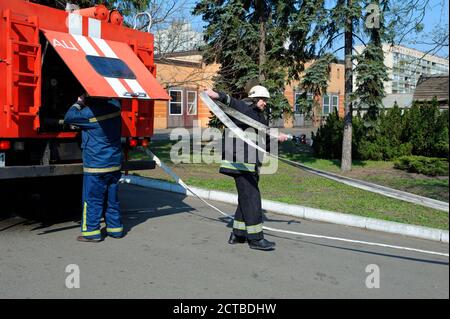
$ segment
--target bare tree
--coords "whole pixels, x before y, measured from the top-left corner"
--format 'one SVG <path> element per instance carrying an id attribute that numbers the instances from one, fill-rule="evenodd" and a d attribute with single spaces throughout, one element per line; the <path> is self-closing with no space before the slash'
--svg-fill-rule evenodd
<path id="1" fill-rule="evenodd" d="M 176 52 L 194 50 L 198 49 L 202 45 L 203 41 L 202 42 L 203 37 L 201 33 L 193 30 L 192 26 L 187 20 L 183 20 L 174 20 L 168 28 L 155 31 L 155 50 L 158 55 L 164 55 Z"/>
<path id="2" fill-rule="evenodd" d="M 166 87 L 183 86 L 199 86 L 199 83 L 212 83 L 213 73 L 208 71 L 205 67 L 200 53 L 182 57 L 175 57 L 173 53 L 193 50 L 197 50 L 202 43 L 203 36 L 201 32 L 197 32 L 189 21 L 191 21 L 191 11 L 194 0 L 149 0 L 144 7 L 135 7 L 130 10 L 130 14 L 125 17 L 125 22 L 129 25 L 143 31 L 149 31 L 154 34 L 154 38 L 155 54 L 157 62 L 162 64 L 160 69 L 169 63 L 171 66 L 171 73 L 165 73 L 164 79 L 160 79 L 162 85 Z M 136 18 L 138 13 L 146 13 L 140 15 Z"/>
<path id="3" fill-rule="evenodd" d="M 423 45 L 429 48 L 424 54 L 440 55 L 444 58 L 449 58 L 449 54 L 448 50 L 449 46 L 449 24 L 443 25 L 436 25 L 432 32 L 426 33 L 419 38 L 410 42 L 417 45 Z M 446 54 L 441 54 L 442 51 L 446 51 Z"/>
<path id="4" fill-rule="evenodd" d="M 170 74 L 166 74 L 164 78 L 160 79 L 160 83 L 165 87 L 181 87 L 179 86 L 195 87 L 199 88 L 200 87 L 213 86 L 214 82 L 214 78 L 216 75 L 216 71 L 212 68 L 207 67 L 202 61 L 198 63 L 193 63 L 188 67 L 175 63 L 171 62 L 169 58 L 165 58 L 161 61 L 160 68 L 161 71 L 164 67 L 163 64 L 168 63 L 171 68 Z"/>
<path id="5" fill-rule="evenodd" d="M 132 25 L 141 30 L 151 31 L 155 36 L 155 50 L 156 54 L 160 55 L 197 48 L 200 44 L 202 39 L 201 33 L 194 30 L 191 23 L 189 23 L 191 17 L 190 12 L 192 5 L 192 1 L 186 0 L 181 1 L 177 0 L 149 0 L 145 10 L 151 18 L 149 20 L 148 15 L 141 15 L 135 22 L 135 14 L 140 13 L 136 10 L 132 10 L 132 14 L 124 19 L 128 24 Z"/>
<path id="6" fill-rule="evenodd" d="M 391 9 L 388 16 L 391 20 L 394 27 L 392 33 L 392 40 L 393 44 L 419 45 L 423 45 L 427 46 L 426 54 L 439 54 L 442 50 L 447 51 L 446 55 L 448 58 L 448 40 L 449 36 L 448 27 L 448 14 L 446 7 L 447 0 L 432 1 L 428 0 L 403 0 L 405 1 L 393 2 Z M 424 22 L 426 14 L 433 9 L 442 13 L 438 21 L 437 18 L 433 24 L 433 31 L 424 33 L 423 31 L 425 27 Z"/>

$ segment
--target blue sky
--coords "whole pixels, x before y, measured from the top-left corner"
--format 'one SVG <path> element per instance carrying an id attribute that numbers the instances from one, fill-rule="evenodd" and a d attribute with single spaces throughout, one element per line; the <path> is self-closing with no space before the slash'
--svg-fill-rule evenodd
<path id="1" fill-rule="evenodd" d="M 425 16 L 424 21 L 425 28 L 424 33 L 432 33 L 434 26 L 439 25 L 443 26 L 446 25 L 448 29 L 449 19 L 449 0 L 430 0 L 430 8 Z M 448 58 L 449 52 L 448 46 L 447 48 L 440 50 L 437 55 L 443 56 Z M 425 51 L 430 49 L 430 47 L 425 45 L 415 44 L 417 45 L 410 47 L 416 48 L 420 50 Z"/>
<path id="2" fill-rule="evenodd" d="M 449 24 L 449 0 L 430 0 L 426 12 L 423 22 L 424 26 L 424 30 L 419 34 L 412 34 L 401 43 L 402 45 L 422 51 L 428 52 L 432 47 L 424 44 L 416 43 L 422 39 L 427 39 L 432 33 L 434 28 L 438 25 L 444 26 Z M 195 30 L 201 31 L 204 25 L 201 17 L 192 17 L 191 21 Z M 448 46 L 438 51 L 437 55 L 448 58 L 449 52 Z M 343 47 L 343 38 L 338 40 L 340 42 L 335 44 L 335 48 Z M 343 58 L 343 50 L 336 52 L 337 58 Z M 193 8 L 196 1 L 190 0 L 189 3 Z"/>

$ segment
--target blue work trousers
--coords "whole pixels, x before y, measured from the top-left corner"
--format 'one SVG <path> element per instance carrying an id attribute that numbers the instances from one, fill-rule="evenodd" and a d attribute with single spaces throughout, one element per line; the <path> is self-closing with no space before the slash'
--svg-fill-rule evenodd
<path id="1" fill-rule="evenodd" d="M 96 174 L 84 174 L 83 181 L 83 211 L 81 228 L 82 236 L 86 238 L 95 239 L 101 238 L 100 225 L 101 219 L 104 214 L 107 229 L 107 235 L 115 237 L 119 237 L 123 236 L 123 225 L 121 219 L 118 195 L 118 183 L 121 176 L 121 171 L 116 172 Z"/>

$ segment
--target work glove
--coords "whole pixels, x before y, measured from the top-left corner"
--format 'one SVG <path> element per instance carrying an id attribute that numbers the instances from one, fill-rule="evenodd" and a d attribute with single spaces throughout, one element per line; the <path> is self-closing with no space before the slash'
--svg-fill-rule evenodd
<path id="1" fill-rule="evenodd" d="M 278 138 L 278 141 L 281 142 L 285 142 L 289 140 L 290 138 L 291 140 L 290 136 L 289 136 L 285 134 L 281 133 Z"/>

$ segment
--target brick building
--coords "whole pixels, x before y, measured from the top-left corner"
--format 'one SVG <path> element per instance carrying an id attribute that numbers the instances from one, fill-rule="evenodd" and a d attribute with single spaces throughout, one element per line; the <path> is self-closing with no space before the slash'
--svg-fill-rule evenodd
<path id="1" fill-rule="evenodd" d="M 195 119 L 200 122 L 201 127 L 207 127 L 211 115 L 207 106 L 203 104 L 198 95 L 204 88 L 211 87 L 214 83 L 213 79 L 219 69 L 219 65 L 205 65 L 202 61 L 202 55 L 196 51 L 184 52 L 169 54 L 156 58 L 157 72 L 158 81 L 165 87 L 172 98 L 170 102 L 157 101 L 155 105 L 155 129 L 162 129 L 180 127 L 191 128 Z M 298 112 L 296 101 L 302 93 L 298 88 L 298 81 L 286 87 L 285 94 L 294 112 L 294 116 L 284 118 L 274 122 L 273 126 L 290 128 L 314 125 L 318 126 L 336 107 L 342 117 L 344 113 L 344 64 L 331 64 L 331 71 L 328 90 L 326 95 L 314 97 L 318 103 L 312 120 L 305 119 L 303 115 Z"/>

